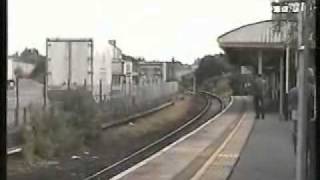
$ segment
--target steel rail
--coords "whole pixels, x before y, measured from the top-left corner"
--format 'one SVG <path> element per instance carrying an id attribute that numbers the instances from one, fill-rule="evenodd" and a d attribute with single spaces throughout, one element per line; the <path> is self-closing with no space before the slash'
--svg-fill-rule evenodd
<path id="1" fill-rule="evenodd" d="M 231 99 L 231 100 L 226 107 L 213 117 L 212 117 L 201 125 L 195 129 L 190 132 L 189 132 L 181 137 L 177 140 L 168 145 L 158 152 L 154 154 L 150 157 L 142 161 L 130 168 L 111 178 L 111 180 L 118 180 L 120 179 L 129 173 L 133 171 L 138 168 L 147 163 L 153 159 L 159 156 L 163 153 L 170 149 L 181 142 L 193 135 L 202 129 L 209 124 L 215 121 L 226 112 L 230 108 L 233 103 L 234 100 L 232 96 Z M 209 95 L 211 95 L 210 92 Z"/>
<path id="2" fill-rule="evenodd" d="M 186 123 L 173 131 L 157 140 L 150 144 L 144 147 L 130 155 L 117 162 L 112 164 L 85 178 L 84 180 L 91 180 L 98 177 L 104 173 L 105 173 L 118 166 L 141 154 L 155 146 L 158 145 L 174 135 L 181 131 L 188 126 L 197 120 L 201 117 L 207 112 L 211 105 L 210 101 L 209 100 L 208 95 L 212 97 L 217 98 L 221 103 L 221 99 L 216 96 L 209 94 L 210 93 L 201 92 L 201 94 L 203 94 L 207 95 L 206 101 L 206 105 L 199 114 L 198 114 Z M 220 111 L 222 110 L 221 108 Z"/>

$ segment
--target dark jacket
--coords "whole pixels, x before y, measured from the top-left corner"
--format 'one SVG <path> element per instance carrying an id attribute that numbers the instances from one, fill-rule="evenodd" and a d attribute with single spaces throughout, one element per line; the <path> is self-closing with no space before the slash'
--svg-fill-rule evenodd
<path id="1" fill-rule="evenodd" d="M 310 119 L 313 115 L 314 107 L 314 87 L 312 84 L 308 83 L 306 87 L 305 93 L 307 98 L 307 107 L 308 116 Z M 298 89 L 299 88 L 295 87 L 291 89 L 290 90 L 288 94 L 288 100 L 289 110 L 297 110 L 298 108 Z"/>
<path id="2" fill-rule="evenodd" d="M 252 84 L 252 95 L 257 96 L 264 96 L 266 89 L 264 88 L 266 88 L 264 79 L 260 77 L 256 77 L 258 78 L 255 78 Z"/>

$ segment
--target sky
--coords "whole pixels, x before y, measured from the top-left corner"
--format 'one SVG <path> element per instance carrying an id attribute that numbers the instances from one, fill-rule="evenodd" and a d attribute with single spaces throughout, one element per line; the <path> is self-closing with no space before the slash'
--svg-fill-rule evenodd
<path id="1" fill-rule="evenodd" d="M 32 48 L 37 48 L 41 54 L 45 54 L 45 44 L 46 38 L 94 38 L 95 51 L 102 51 L 104 46 L 108 44 L 108 40 L 113 39 L 117 40 L 117 45 L 121 48 L 123 53 L 133 56 L 141 56 L 148 60 L 160 60 L 164 61 L 169 60 L 173 57 L 181 62 L 191 64 L 197 58 L 203 57 L 205 55 L 222 52 L 217 43 L 217 37 L 226 32 L 243 25 L 259 21 L 271 19 L 271 11 L 270 0 L 175 0 L 26 0 L 8 0 L 8 50 L 9 54 L 22 51 L 25 47 Z"/>

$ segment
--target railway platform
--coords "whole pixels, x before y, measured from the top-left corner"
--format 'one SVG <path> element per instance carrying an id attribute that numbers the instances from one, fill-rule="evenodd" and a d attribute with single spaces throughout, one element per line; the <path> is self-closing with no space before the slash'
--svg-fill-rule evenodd
<path id="1" fill-rule="evenodd" d="M 218 174 L 222 174 L 224 170 L 231 172 L 232 168 L 231 164 L 235 164 L 243 145 L 244 145 L 254 122 L 254 116 L 251 105 L 251 100 L 249 97 L 240 96 L 236 97 L 233 97 L 231 103 L 220 113 L 195 130 L 179 139 L 179 140 L 166 147 L 157 153 L 127 170 L 111 178 L 115 180 L 121 179 L 122 180 L 128 179 L 133 180 L 137 179 L 141 180 L 148 179 L 158 180 L 171 179 L 179 179 L 183 180 L 188 179 L 200 179 L 206 173 L 211 162 L 221 162 Z M 221 161 L 227 160 L 230 165 L 227 167 Z"/>
<path id="2" fill-rule="evenodd" d="M 290 122 L 280 121 L 276 113 L 267 113 L 265 120 L 255 120 L 251 97 L 239 96 L 233 98 L 232 102 L 227 106 L 225 110 L 194 131 L 145 160 L 125 171 L 113 177 L 112 180 L 142 180 L 146 179 L 161 180 L 209 180 L 213 179 L 217 180 L 270 179 L 294 179 L 294 157 L 291 138 L 290 127 Z"/>
<path id="3" fill-rule="evenodd" d="M 258 120 L 256 121 L 252 132 L 246 146 L 244 148 L 238 163 L 235 167 L 231 176 L 229 179 L 232 180 L 254 179 L 265 180 L 295 180 L 295 158 L 292 141 L 290 121 L 283 121 L 279 120 L 279 115 L 276 113 L 270 113 L 266 115 L 265 120 Z"/>

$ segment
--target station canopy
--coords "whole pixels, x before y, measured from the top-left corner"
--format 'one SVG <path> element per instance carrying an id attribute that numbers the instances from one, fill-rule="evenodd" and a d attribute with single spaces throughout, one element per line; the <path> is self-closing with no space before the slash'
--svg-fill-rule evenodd
<path id="1" fill-rule="evenodd" d="M 217 41 L 222 49 L 231 48 L 280 48 L 284 48 L 286 43 L 290 40 L 295 40 L 297 36 L 297 31 L 291 28 L 296 28 L 296 24 L 292 21 L 283 21 L 268 20 L 245 25 L 238 28 L 232 30 L 226 33 L 219 36 Z"/>

